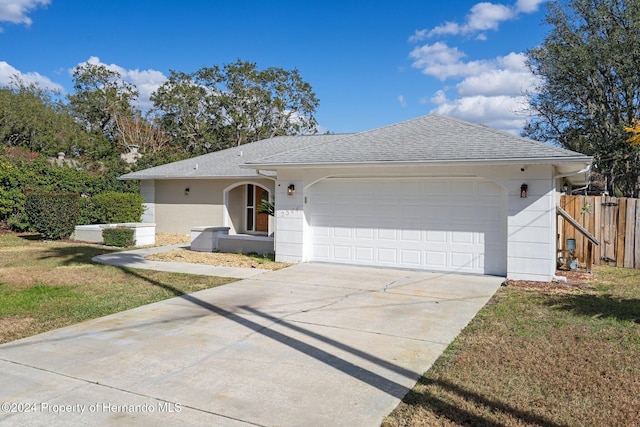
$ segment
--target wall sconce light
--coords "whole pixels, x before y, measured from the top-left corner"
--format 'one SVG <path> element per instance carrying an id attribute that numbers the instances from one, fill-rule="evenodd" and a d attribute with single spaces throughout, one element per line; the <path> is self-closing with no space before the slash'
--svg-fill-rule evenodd
<path id="1" fill-rule="evenodd" d="M 563 192 L 563 193 L 568 194 L 569 189 L 569 185 L 566 183 L 564 183 L 562 188 Z"/>
<path id="2" fill-rule="evenodd" d="M 290 184 L 287 188 L 287 193 L 290 197 L 291 196 L 293 195 L 295 191 L 295 187 L 294 184 Z"/>
<path id="3" fill-rule="evenodd" d="M 184 190 L 184 194 L 187 195 L 189 195 L 190 191 L 190 188 L 188 187 L 187 186 Z"/>
<path id="4" fill-rule="evenodd" d="M 520 188 L 520 197 L 523 198 L 527 198 L 528 186 L 528 185 L 523 183 Z"/>

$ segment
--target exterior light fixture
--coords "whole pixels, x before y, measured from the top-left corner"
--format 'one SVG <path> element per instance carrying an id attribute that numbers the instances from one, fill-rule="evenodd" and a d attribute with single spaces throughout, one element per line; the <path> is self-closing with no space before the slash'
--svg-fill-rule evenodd
<path id="1" fill-rule="evenodd" d="M 568 194 L 569 189 L 569 185 L 566 183 L 565 182 L 562 188 L 564 193 L 567 194 Z"/>
<path id="2" fill-rule="evenodd" d="M 189 195 L 190 191 L 190 188 L 188 187 L 187 186 L 184 190 L 184 194 L 187 195 Z"/>
<path id="3" fill-rule="evenodd" d="M 520 197 L 523 198 L 527 198 L 528 186 L 527 184 L 523 183 L 520 188 Z"/>
<path id="4" fill-rule="evenodd" d="M 295 188 L 294 184 L 290 184 L 287 188 L 287 193 L 290 197 L 291 196 L 295 193 Z"/>

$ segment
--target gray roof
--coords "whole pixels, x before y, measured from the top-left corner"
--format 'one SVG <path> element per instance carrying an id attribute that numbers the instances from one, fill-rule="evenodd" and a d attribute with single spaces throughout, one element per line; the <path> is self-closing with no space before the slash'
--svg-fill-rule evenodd
<path id="1" fill-rule="evenodd" d="M 304 135 L 302 136 L 282 136 L 266 139 L 188 159 L 167 164 L 123 175 L 119 179 L 128 180 L 134 180 L 180 178 L 198 178 L 249 177 L 257 176 L 256 171 L 252 169 L 240 168 L 239 165 L 248 161 L 254 161 L 261 158 L 286 151 L 299 149 L 308 145 L 313 145 L 335 139 L 338 135 Z"/>
<path id="2" fill-rule="evenodd" d="M 469 163 L 482 162 L 491 163 L 525 161 L 532 163 L 536 161 L 547 162 L 590 162 L 591 158 L 582 154 L 492 129 L 485 126 L 466 122 L 452 118 L 432 114 L 411 120 L 361 133 L 337 136 L 318 144 L 304 146 L 300 149 L 277 153 L 261 159 L 247 160 L 244 167 L 307 166 L 321 165 L 332 166 L 365 164 L 416 163 Z"/>

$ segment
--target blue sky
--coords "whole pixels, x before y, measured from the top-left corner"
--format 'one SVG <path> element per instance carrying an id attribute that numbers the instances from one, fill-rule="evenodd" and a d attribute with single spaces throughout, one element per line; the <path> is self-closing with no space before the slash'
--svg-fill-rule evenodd
<path id="1" fill-rule="evenodd" d="M 535 81 L 524 65 L 524 52 L 540 43 L 548 29 L 543 25 L 545 0 L 506 0 L 493 2 L 406 0 L 384 1 L 315 1 L 121 0 L 99 1 L 65 0 L 0 0 L 0 85 L 8 85 L 11 74 L 68 93 L 72 88 L 71 73 L 74 67 L 87 61 L 104 64 L 118 71 L 138 87 L 142 105 L 172 70 L 192 72 L 204 66 L 220 65 L 240 59 L 257 63 L 259 68 L 276 67 L 299 70 L 303 79 L 310 83 L 321 102 L 316 115 L 322 131 L 357 132 L 380 127 L 434 112 L 517 133 L 525 122 L 523 91 L 534 89 Z"/>

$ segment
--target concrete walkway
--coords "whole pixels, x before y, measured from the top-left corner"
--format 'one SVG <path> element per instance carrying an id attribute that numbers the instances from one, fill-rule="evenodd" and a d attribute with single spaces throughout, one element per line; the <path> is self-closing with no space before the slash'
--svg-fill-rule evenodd
<path id="1" fill-rule="evenodd" d="M 185 273 L 212 276 L 237 278 L 241 279 L 255 276 L 263 273 L 266 270 L 258 269 L 233 267 L 215 266 L 201 264 L 157 261 L 146 260 L 145 257 L 158 253 L 186 247 L 183 245 L 172 245 L 170 246 L 165 246 L 132 250 L 112 253 L 101 255 L 91 258 L 94 262 L 122 267 L 154 270 L 178 273 Z"/>
<path id="2" fill-rule="evenodd" d="M 0 424 L 22 426 L 115 425 L 158 426 L 162 425 L 377 426 L 498 288 L 503 278 L 316 264 L 300 264 L 278 271 L 265 273 L 227 285 L 186 295 L 9 343 L 0 346 L 0 402 L 4 402 L 0 412 Z"/>

